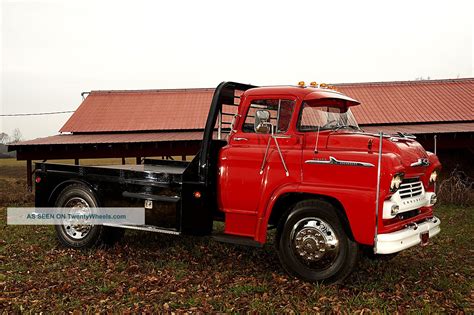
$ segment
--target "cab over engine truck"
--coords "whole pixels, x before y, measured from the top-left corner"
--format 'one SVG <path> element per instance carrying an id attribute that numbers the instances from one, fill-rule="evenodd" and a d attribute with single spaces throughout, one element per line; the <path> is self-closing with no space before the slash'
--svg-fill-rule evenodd
<path id="1" fill-rule="evenodd" d="M 114 242 L 128 228 L 177 235 L 210 235 L 217 240 L 245 245 L 262 246 L 267 240 L 267 230 L 276 228 L 274 243 L 283 268 L 290 274 L 308 281 L 338 282 L 348 276 L 356 265 L 360 250 L 369 248 L 375 256 L 393 254 L 419 244 L 423 245 L 440 231 L 440 220 L 433 215 L 433 206 L 436 202 L 434 185 L 441 166 L 436 156 L 426 150 L 410 136 L 403 134 L 394 135 L 365 133 L 358 126 L 349 108 L 359 105 L 358 101 L 334 90 L 317 86 L 258 87 L 232 82 L 223 82 L 215 89 L 200 149 L 191 162 L 146 159 L 142 165 L 86 166 L 36 163 L 35 203 L 37 207 L 146 207 L 145 225 L 101 225 L 77 226 L 67 223 L 55 227 L 60 243 L 76 248 L 90 247 L 100 242 Z M 224 221 L 224 232 L 213 232 L 213 221 Z"/>

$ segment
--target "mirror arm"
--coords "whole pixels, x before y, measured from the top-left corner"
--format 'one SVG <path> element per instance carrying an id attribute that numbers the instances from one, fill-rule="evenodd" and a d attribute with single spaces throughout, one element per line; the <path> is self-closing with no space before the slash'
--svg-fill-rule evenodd
<path id="1" fill-rule="evenodd" d="M 263 174 L 264 167 L 266 163 L 267 156 L 269 151 L 270 144 L 272 137 L 269 137 L 268 139 L 266 148 L 263 160 L 261 166 L 260 171 L 260 175 Z"/>
<path id="2" fill-rule="evenodd" d="M 274 136 L 271 137 L 274 139 L 280 158 L 282 163 L 285 170 L 286 177 L 287 176 L 289 176 L 289 172 L 286 165 L 285 161 L 282 155 L 281 149 L 280 148 L 276 137 Z"/>
<path id="3" fill-rule="evenodd" d="M 318 145 L 319 139 L 320 127 L 318 123 L 317 136 L 317 138 L 316 139 L 314 153 L 318 153 Z"/>
<path id="4" fill-rule="evenodd" d="M 263 174 L 264 166 L 265 166 L 268 153 L 270 145 L 272 138 L 275 142 L 279 156 L 284 167 L 286 176 L 289 176 L 289 172 L 282 154 L 277 138 L 274 133 L 274 127 L 271 123 L 267 122 L 265 124 L 270 126 L 271 130 L 271 135 L 268 140 L 266 149 L 262 163 L 260 171 L 260 174 Z"/>
<path id="5" fill-rule="evenodd" d="M 241 116 L 240 114 L 236 114 L 234 115 L 233 116 L 232 121 L 231 121 L 229 137 L 232 133 L 236 133 L 238 131 L 234 129 L 234 126 L 238 117 L 242 117 Z"/>

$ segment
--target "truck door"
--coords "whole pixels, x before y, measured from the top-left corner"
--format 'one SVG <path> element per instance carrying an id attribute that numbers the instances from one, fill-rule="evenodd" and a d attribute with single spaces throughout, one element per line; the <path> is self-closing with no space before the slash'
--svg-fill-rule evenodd
<path id="1" fill-rule="evenodd" d="M 305 102 L 301 105 L 300 121 L 298 122 L 297 129 L 304 133 L 304 140 L 302 161 L 303 175 L 302 181 L 306 183 L 310 183 L 318 187 L 322 187 L 326 186 L 335 174 L 330 172 L 334 170 L 328 168 L 326 162 L 330 162 L 330 155 L 326 148 L 328 136 L 336 126 L 334 120 L 330 118 L 332 112 L 338 113 L 341 110 L 337 107 L 332 107 L 324 106 L 324 100 L 319 102 L 318 106 L 311 106 Z"/>
<path id="2" fill-rule="evenodd" d="M 299 136 L 290 131 L 296 100 L 281 98 L 260 98 L 250 99 L 247 112 L 240 119 L 235 132 L 229 139 L 229 144 L 221 151 L 219 163 L 220 181 L 218 188 L 220 208 L 225 212 L 225 233 L 246 236 L 254 236 L 258 219 L 275 189 L 285 184 L 300 181 L 301 167 L 301 150 L 302 142 Z M 270 133 L 257 133 L 254 129 L 255 114 L 259 110 L 264 110 L 270 112 L 270 121 L 274 128 L 275 139 Z M 281 156 L 278 151 L 276 140 L 280 148 Z"/>

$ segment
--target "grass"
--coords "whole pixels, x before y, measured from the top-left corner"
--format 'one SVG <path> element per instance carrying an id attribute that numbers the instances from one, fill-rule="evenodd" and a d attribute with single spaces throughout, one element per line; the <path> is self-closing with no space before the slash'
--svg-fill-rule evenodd
<path id="1" fill-rule="evenodd" d="M 288 276 L 281 268 L 271 243 L 260 250 L 218 243 L 207 238 L 171 236 L 128 231 L 120 243 L 109 249 L 72 250 L 58 245 L 52 226 L 6 226 L 6 207 L 33 205 L 33 195 L 26 192 L 26 181 L 24 177 L 24 163 L 8 160 L 0 160 L 0 309 L 9 312 L 25 311 L 32 312 L 114 311 L 233 312 L 326 312 L 330 311 L 359 312 L 370 310 L 390 313 L 473 312 L 473 242 L 472 228 L 474 207 L 441 206 L 437 208 L 437 215 L 442 219 L 442 232 L 426 248 L 416 247 L 403 252 L 389 262 L 361 259 L 358 269 L 347 279 L 345 285 L 333 286 L 306 283 Z"/>

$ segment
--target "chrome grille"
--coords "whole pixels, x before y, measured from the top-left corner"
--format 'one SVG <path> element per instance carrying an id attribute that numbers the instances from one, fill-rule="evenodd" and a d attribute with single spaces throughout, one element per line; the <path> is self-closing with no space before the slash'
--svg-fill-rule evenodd
<path id="1" fill-rule="evenodd" d="M 414 197 L 422 194 L 423 192 L 423 185 L 421 181 L 417 181 L 407 180 L 403 182 L 402 183 L 398 191 L 399 194 L 401 199 L 404 199 Z"/>

